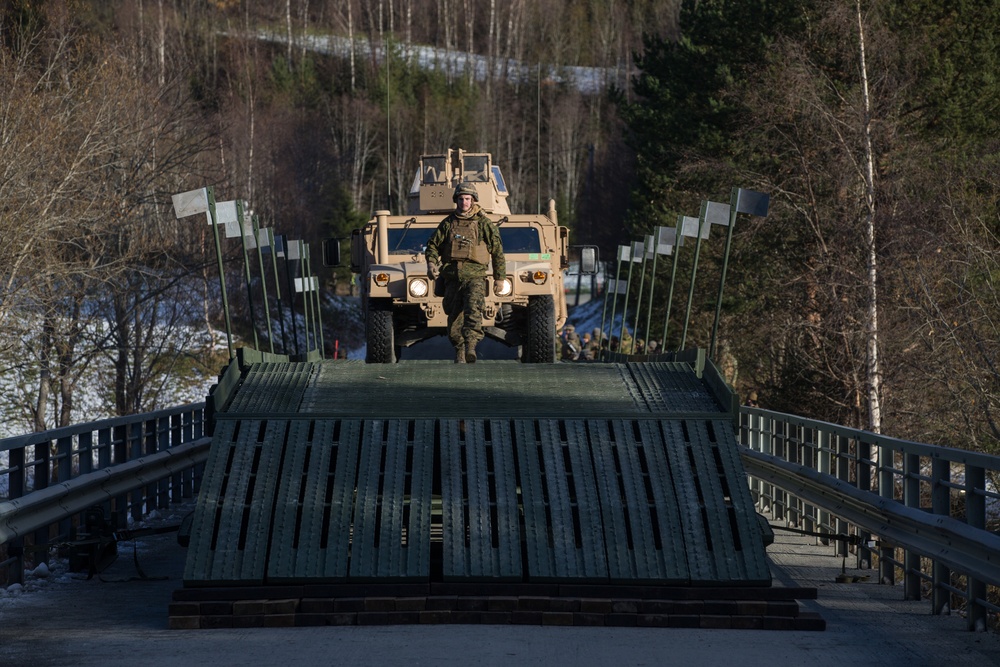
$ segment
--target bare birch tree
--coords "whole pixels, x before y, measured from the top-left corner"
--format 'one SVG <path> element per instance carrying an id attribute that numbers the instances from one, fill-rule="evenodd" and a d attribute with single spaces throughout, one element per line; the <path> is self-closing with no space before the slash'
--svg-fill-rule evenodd
<path id="1" fill-rule="evenodd" d="M 881 432 L 881 393 L 882 377 L 879 354 L 878 259 L 875 228 L 876 211 L 875 172 L 875 157 L 872 141 L 872 117 L 866 57 L 865 21 L 862 11 L 861 0 L 856 0 L 858 35 L 858 50 L 862 113 L 861 129 L 863 148 L 861 168 L 864 185 L 864 211 L 863 222 L 867 264 L 866 276 L 868 296 L 866 325 L 867 347 L 866 371 L 868 418 L 867 430 L 877 433 Z"/>

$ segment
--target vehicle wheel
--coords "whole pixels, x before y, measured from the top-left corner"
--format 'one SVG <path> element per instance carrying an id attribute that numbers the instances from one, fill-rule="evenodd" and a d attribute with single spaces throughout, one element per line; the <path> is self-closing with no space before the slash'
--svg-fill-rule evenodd
<path id="1" fill-rule="evenodd" d="M 366 363 L 391 363 L 395 362 L 394 351 L 394 340 L 393 319 L 390 299 L 371 299 L 368 303 L 366 322 L 366 340 L 367 344 Z"/>
<path id="2" fill-rule="evenodd" d="M 506 303 L 501 305 L 500 313 L 499 314 L 500 316 L 497 321 L 506 324 L 512 322 L 513 318 L 513 307 L 510 303 Z"/>
<path id="3" fill-rule="evenodd" d="M 554 363 L 556 359 L 555 344 L 555 309 L 553 295 L 529 296 L 528 311 L 528 328 L 527 363 Z"/>

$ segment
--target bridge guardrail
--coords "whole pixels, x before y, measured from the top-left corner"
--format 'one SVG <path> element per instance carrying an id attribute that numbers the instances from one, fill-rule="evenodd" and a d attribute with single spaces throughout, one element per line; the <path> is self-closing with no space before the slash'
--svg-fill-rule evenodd
<path id="1" fill-rule="evenodd" d="M 23 575 L 22 555 L 26 540 L 36 548 L 37 562 L 47 562 L 48 551 L 37 547 L 70 539 L 81 522 L 80 512 L 98 503 L 117 523 L 116 528 L 125 528 L 127 511 L 137 520 L 150 511 L 194 497 L 198 490 L 209 443 L 204 431 L 205 403 L 196 403 L 149 413 L 108 419 L 8 438 L 0 441 L 0 575 L 7 574 L 8 583 L 20 583 Z"/>
<path id="2" fill-rule="evenodd" d="M 739 443 L 747 448 L 741 453 L 759 509 L 770 511 L 773 518 L 826 536 L 819 540 L 833 542 L 838 555 L 848 556 L 848 545 L 834 536 L 853 535 L 858 569 L 870 568 L 877 557 L 880 582 L 894 584 L 897 570 L 902 573 L 905 599 L 920 600 L 922 582 L 930 583 L 932 612 L 938 615 L 951 606 L 951 594 L 966 599 L 969 630 L 985 630 L 989 613 L 1000 613 L 1000 609 L 988 599 L 988 587 L 1000 587 L 1000 536 L 987 529 L 987 506 L 1000 500 L 995 484 L 1000 477 L 1000 456 L 906 441 L 856 429 L 757 408 L 742 407 L 740 413 Z"/>

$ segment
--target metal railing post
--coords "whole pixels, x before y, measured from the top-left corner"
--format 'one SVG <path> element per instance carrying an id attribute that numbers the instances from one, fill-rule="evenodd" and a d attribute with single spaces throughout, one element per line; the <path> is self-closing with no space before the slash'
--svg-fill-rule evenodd
<path id="1" fill-rule="evenodd" d="M 171 445 L 171 417 L 168 415 L 163 415 L 155 418 L 155 422 L 157 430 L 156 437 L 156 451 L 165 451 L 169 449 Z M 171 478 L 161 478 L 157 484 L 157 490 L 156 505 L 160 508 L 167 508 L 170 504 L 170 496 Z"/>
<path id="2" fill-rule="evenodd" d="M 761 416 L 761 451 L 766 454 L 773 455 L 774 451 L 773 443 L 774 421 L 772 417 Z M 765 491 L 765 495 L 768 502 L 768 507 L 773 517 L 777 519 L 775 497 L 775 486 L 769 483 L 765 483 L 761 486 Z"/>
<path id="3" fill-rule="evenodd" d="M 871 455 L 871 444 L 859 437 L 856 440 L 856 477 L 855 484 L 858 489 L 864 491 L 871 491 L 872 474 Z M 871 540 L 871 533 L 858 529 L 859 543 L 857 551 L 856 569 L 870 569 L 872 565 L 872 556 L 869 544 Z"/>
<path id="4" fill-rule="evenodd" d="M 850 439 L 842 435 L 835 435 L 837 457 L 836 462 L 836 477 L 840 480 L 846 483 L 850 483 L 851 468 L 850 447 Z M 850 526 L 847 521 L 838 516 L 835 522 L 835 532 L 839 535 L 847 535 L 850 530 Z M 835 544 L 836 546 L 836 555 L 842 557 L 846 558 L 849 550 L 847 542 L 838 539 Z"/>
<path id="5" fill-rule="evenodd" d="M 68 480 L 72 477 L 73 450 L 74 436 L 69 435 L 57 438 L 57 454 L 56 471 L 57 469 L 56 481 L 61 482 Z M 70 517 L 67 517 L 58 523 L 58 533 L 61 535 L 69 535 L 72 522 Z"/>
<path id="6" fill-rule="evenodd" d="M 937 515 L 950 516 L 950 491 L 949 486 L 951 475 L 949 461 L 935 458 L 932 462 L 932 475 L 931 494 L 932 512 Z M 934 560 L 932 571 L 932 613 L 936 615 L 942 614 L 946 607 L 950 608 L 950 601 L 951 593 L 943 586 L 946 584 L 950 585 L 950 568 Z"/>
<path id="7" fill-rule="evenodd" d="M 788 431 L 789 425 L 787 421 L 781 421 L 775 425 L 774 432 L 774 455 L 784 460 L 788 461 Z M 787 493 L 782 489 L 776 486 L 774 489 L 774 507 L 776 508 L 775 519 L 784 520 L 787 526 L 788 520 Z"/>
<path id="8" fill-rule="evenodd" d="M 920 462 L 918 454 L 904 453 L 903 458 L 903 501 L 906 507 L 920 509 Z M 921 600 L 920 579 L 920 555 L 907 548 L 904 552 L 903 565 L 904 599 L 909 600 Z"/>
<path id="9" fill-rule="evenodd" d="M 130 460 L 142 457 L 146 435 L 143 421 L 131 424 L 129 442 Z M 131 514 L 134 521 L 139 521 L 142 517 L 142 497 L 146 495 L 146 489 L 140 489 L 127 495 L 127 500 L 125 506 L 125 511 Z M 119 511 L 117 516 L 118 522 L 117 528 L 123 528 L 128 525 L 125 513 Z"/>
<path id="10" fill-rule="evenodd" d="M 93 446 L 93 433 L 90 431 L 83 431 L 78 436 L 78 448 L 77 452 L 78 468 L 78 474 L 86 474 L 93 470 L 94 455 Z"/>
<path id="11" fill-rule="evenodd" d="M 984 529 L 986 525 L 985 478 L 985 471 L 982 467 L 967 465 L 965 470 L 966 482 L 965 494 L 966 504 L 966 523 L 973 528 Z M 967 617 L 968 629 L 974 631 L 986 631 L 988 622 L 986 609 L 980 601 L 985 601 L 987 596 L 985 583 L 969 575 L 967 579 Z"/>
<path id="12" fill-rule="evenodd" d="M 18 448 L 10 451 L 8 460 L 10 472 L 8 476 L 8 491 L 10 499 L 18 499 L 24 496 L 25 470 L 24 448 Z M 16 539 L 9 545 L 8 552 L 12 557 L 13 562 L 8 568 L 8 581 L 13 584 L 24 584 L 24 578 L 23 539 Z"/>
<path id="13" fill-rule="evenodd" d="M 32 492 L 47 488 L 49 484 L 49 473 L 51 462 L 51 441 L 46 441 L 35 444 L 34 451 L 35 462 L 33 468 L 34 484 Z M 36 547 L 48 546 L 50 535 L 49 527 L 40 528 L 34 532 L 34 543 Z M 39 562 L 49 563 L 48 549 L 39 549 L 36 557 Z"/>
<path id="14" fill-rule="evenodd" d="M 833 474 L 831 468 L 830 434 L 824 429 L 819 429 L 817 433 L 817 469 L 820 473 L 829 475 Z M 819 527 L 818 532 L 826 534 L 830 533 L 830 514 L 827 510 L 818 509 L 818 521 Z M 818 539 L 824 545 L 828 545 L 830 541 L 829 538 L 822 537 Z"/>

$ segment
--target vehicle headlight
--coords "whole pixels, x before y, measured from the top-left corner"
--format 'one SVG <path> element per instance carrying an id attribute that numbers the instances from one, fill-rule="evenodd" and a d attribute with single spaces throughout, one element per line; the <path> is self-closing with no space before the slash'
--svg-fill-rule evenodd
<path id="1" fill-rule="evenodd" d="M 373 279 L 375 284 L 380 287 L 384 287 L 388 285 L 390 279 L 389 274 L 384 272 L 381 272 L 374 275 Z"/>
<path id="2" fill-rule="evenodd" d="M 512 288 L 512 284 L 511 279 L 505 278 L 500 281 L 500 285 L 499 296 L 503 297 L 510 296 L 513 290 Z"/>
<path id="3" fill-rule="evenodd" d="M 537 285 L 541 285 L 546 283 L 548 277 L 548 273 L 544 271 L 539 270 L 532 273 L 532 281 Z"/>
<path id="4" fill-rule="evenodd" d="M 427 280 L 423 278 L 416 278 L 411 280 L 408 287 L 408 291 L 411 297 L 421 298 L 427 295 L 429 290 Z"/>

